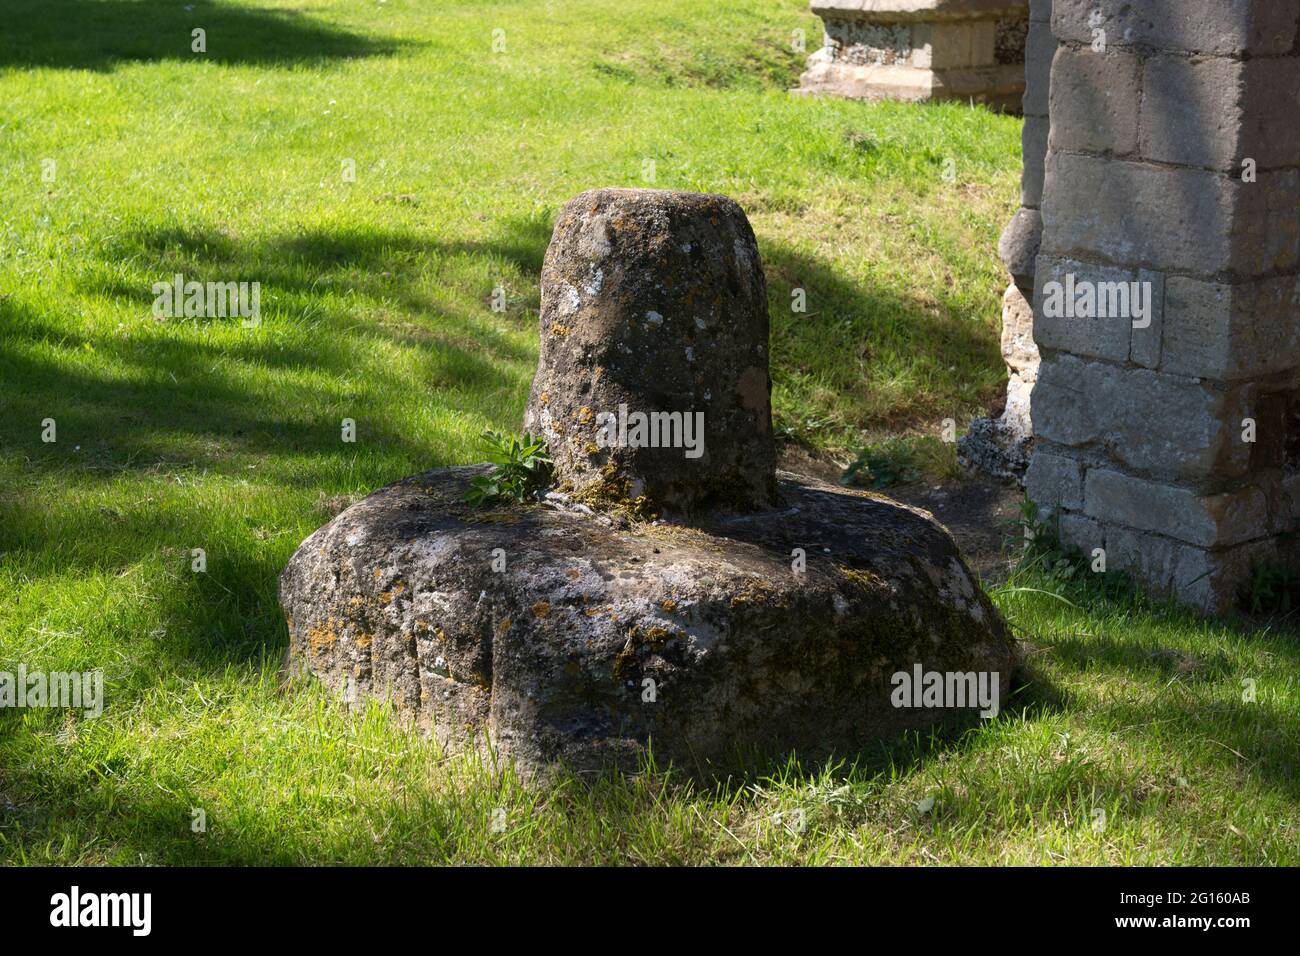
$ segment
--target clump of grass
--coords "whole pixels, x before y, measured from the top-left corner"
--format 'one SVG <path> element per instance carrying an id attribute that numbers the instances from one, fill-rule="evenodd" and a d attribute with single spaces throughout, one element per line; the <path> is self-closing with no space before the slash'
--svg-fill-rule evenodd
<path id="1" fill-rule="evenodd" d="M 1249 578 L 1243 583 L 1239 596 L 1239 603 L 1242 610 L 1259 615 L 1288 614 L 1300 604 L 1300 574 L 1294 566 L 1278 561 L 1272 560 L 1258 563 L 1252 569 Z"/>
<path id="2" fill-rule="evenodd" d="M 905 438 L 888 438 L 867 445 L 859 451 L 855 459 L 845 470 L 841 478 L 842 484 L 877 489 L 915 480 L 919 475 L 916 465 L 915 449 Z"/>
<path id="3" fill-rule="evenodd" d="M 954 444 L 930 435 L 889 436 L 869 442 L 858 451 L 853 461 L 847 466 L 841 478 L 842 484 L 878 490 L 893 485 L 922 480 L 942 480 L 957 478 L 961 474 Z"/>
<path id="4" fill-rule="evenodd" d="M 1025 497 L 1020 506 L 1020 513 L 1013 523 L 1012 533 L 1023 541 L 1023 552 L 1008 582 L 1008 587 L 1022 586 L 1017 583 L 1033 578 L 1037 588 L 1048 592 L 1061 599 L 1083 604 L 1096 601 L 1140 597 L 1140 592 L 1127 572 L 1107 568 L 1104 556 L 1088 555 L 1061 542 L 1057 515 L 1044 516 L 1036 504 Z"/>

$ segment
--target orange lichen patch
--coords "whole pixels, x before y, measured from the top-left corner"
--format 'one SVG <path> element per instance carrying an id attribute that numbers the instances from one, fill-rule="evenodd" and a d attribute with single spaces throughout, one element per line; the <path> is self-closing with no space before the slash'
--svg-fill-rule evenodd
<path id="1" fill-rule="evenodd" d="M 551 324 L 550 329 L 551 334 L 561 337 L 568 335 L 571 329 L 567 326 L 557 321 Z"/>
<path id="2" fill-rule="evenodd" d="M 349 600 L 349 605 L 353 607 L 357 607 L 363 603 L 363 598 L 359 596 L 354 596 Z"/>
<path id="3" fill-rule="evenodd" d="M 570 568 L 565 571 L 566 576 L 572 580 L 577 580 L 580 576 L 580 571 L 575 568 Z"/>
<path id="4" fill-rule="evenodd" d="M 643 631 L 638 627 L 633 627 L 630 635 L 633 641 L 649 646 L 656 651 L 662 650 L 665 642 L 674 636 L 672 632 L 660 626 L 654 626 Z"/>
<path id="5" fill-rule="evenodd" d="M 599 382 L 605 371 L 604 366 L 597 366 L 594 371 L 594 381 Z"/>
<path id="6" fill-rule="evenodd" d="M 355 641 L 357 647 L 364 650 L 369 648 L 373 642 L 373 635 L 367 634 L 360 634 Z"/>
<path id="7" fill-rule="evenodd" d="M 373 573 L 374 580 L 378 581 L 382 576 L 382 572 L 380 568 L 376 568 Z"/>
<path id="8" fill-rule="evenodd" d="M 393 586 L 392 590 L 382 592 L 379 596 L 380 603 L 384 605 L 388 605 L 399 595 L 405 590 L 404 585 L 399 582 Z"/>
<path id="9" fill-rule="evenodd" d="M 538 602 L 531 605 L 531 610 L 534 616 L 541 619 L 547 618 L 552 610 L 548 602 Z"/>
<path id="10" fill-rule="evenodd" d="M 748 605 L 760 605 L 769 602 L 776 594 L 776 590 L 766 582 L 758 579 L 749 579 L 741 589 L 739 593 L 733 596 L 730 603 L 733 608 Z"/>
<path id="11" fill-rule="evenodd" d="M 590 457 L 598 456 L 602 450 L 594 443 L 589 442 L 584 446 L 584 452 Z"/>
<path id="12" fill-rule="evenodd" d="M 661 602 L 661 607 L 663 611 L 670 613 L 674 611 L 677 607 L 676 602 L 670 599 L 667 599 Z"/>
<path id="13" fill-rule="evenodd" d="M 590 422 L 594 417 L 591 409 L 586 406 L 582 406 L 576 414 L 576 417 L 579 422 L 584 424 Z"/>
<path id="14" fill-rule="evenodd" d="M 337 640 L 337 635 L 327 626 L 318 626 L 310 629 L 307 634 L 307 640 L 313 655 L 319 656 L 332 648 Z"/>
<path id="15" fill-rule="evenodd" d="M 549 402 L 549 393 L 546 391 L 541 391 L 538 396 L 539 403 L 546 404 Z"/>
<path id="16" fill-rule="evenodd" d="M 512 621 L 508 618 L 504 618 L 497 624 L 496 629 L 498 635 L 504 636 L 509 631 Z"/>

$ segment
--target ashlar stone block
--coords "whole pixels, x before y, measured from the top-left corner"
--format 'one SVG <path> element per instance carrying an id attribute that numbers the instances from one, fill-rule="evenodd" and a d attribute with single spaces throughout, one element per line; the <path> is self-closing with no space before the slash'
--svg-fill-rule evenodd
<path id="1" fill-rule="evenodd" d="M 1091 0 L 1055 0 L 1052 13 L 1053 30 L 1059 39 L 1090 45 L 1097 39 L 1097 31 L 1103 31 L 1106 45 L 1138 45 L 1170 50 L 1231 56 L 1285 54 L 1293 48 L 1300 16 L 1300 0 Z"/>

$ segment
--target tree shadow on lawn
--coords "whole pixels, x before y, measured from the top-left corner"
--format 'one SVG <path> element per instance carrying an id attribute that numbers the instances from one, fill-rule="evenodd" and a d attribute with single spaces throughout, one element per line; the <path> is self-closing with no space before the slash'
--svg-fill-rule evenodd
<path id="1" fill-rule="evenodd" d="M 64 446 L 81 445 L 87 474 L 106 476 L 129 471 L 156 473 L 161 468 L 188 468 L 194 463 L 176 459 L 175 443 L 212 442 L 217 458 L 249 453 L 335 456 L 341 449 L 339 419 L 314 419 L 309 408 L 344 409 L 350 401 L 343 391 L 322 385 L 292 384 L 283 395 L 257 394 L 237 379 L 239 370 L 326 371 L 340 380 L 357 368 L 345 336 L 320 335 L 309 344 L 289 345 L 251 341 L 223 344 L 159 336 L 140 338 L 103 336 L 92 339 L 96 360 L 115 366 L 112 373 L 56 360 L 32 347 L 38 341 L 55 339 L 73 356 L 78 345 L 92 342 L 48 327 L 40 316 L 14 321 L 12 304 L 0 308 L 16 326 L 0 350 L 0 394 L 13 414 L 11 448 L 28 446 L 34 467 L 71 465 Z M 415 461 L 436 461 L 438 452 L 409 434 L 363 418 L 364 447 L 394 451 Z M 504 387 L 512 383 L 508 375 L 485 358 L 458 355 L 458 363 L 469 372 L 461 384 Z M 371 387 L 382 393 L 406 388 L 400 376 L 369 368 Z M 37 424 L 46 417 L 56 418 L 59 441 L 49 446 L 40 442 Z"/>
<path id="2" fill-rule="evenodd" d="M 251 340 L 227 347 L 160 336 L 92 339 L 57 328 L 29 310 L 14 326 L 30 346 L 40 340 L 78 348 L 85 344 L 140 374 L 119 378 L 66 367 L 35 355 L 32 348 L 0 348 L 0 394 L 15 411 L 12 428 L 26 430 L 70 394 L 94 403 L 59 423 L 60 433 L 111 435 L 121 469 L 148 472 L 157 462 L 157 436 L 247 438 L 241 447 L 314 459 L 338 450 L 337 422 L 325 427 L 303 419 L 300 406 L 329 402 L 328 389 L 314 384 L 302 403 L 279 406 L 211 370 L 232 353 L 241 362 L 288 370 L 312 368 L 342 379 L 355 369 L 344 337 L 321 334 L 308 345 L 275 346 Z M 552 230 L 548 215 L 503 220 L 497 235 L 482 241 L 435 242 L 407 233 L 371 231 L 294 234 L 249 245 L 214 231 L 150 230 L 127 241 L 143 251 L 149 282 L 127 286 L 108 272 L 80 291 L 117 298 L 146 314 L 153 297 L 148 284 L 178 272 L 205 281 L 260 281 L 265 285 L 264 305 L 280 294 L 307 299 L 332 291 L 390 300 L 413 312 L 446 311 L 418 288 L 420 268 L 431 254 L 482 257 L 536 277 Z M 275 588 L 282 560 L 238 549 L 166 596 L 163 617 L 181 621 L 196 633 L 168 650 L 178 668 L 212 668 L 258 661 L 285 645 Z M 977 329 L 845 279 L 834 267 L 774 242 L 763 245 L 777 308 L 789 309 L 782 280 L 799 279 L 848 315 L 850 322 L 795 333 L 816 335 L 824 348 L 856 347 L 877 319 L 905 314 L 909 348 L 942 342 L 945 349 L 978 352 L 984 347 Z M 188 808 L 166 802 L 137 807 L 113 798 L 113 816 L 128 815 L 121 841 L 171 862 L 218 860 L 255 863 L 281 858 L 277 848 L 254 837 L 222 836 L 206 849 L 164 835 L 179 809 L 188 820 Z M 512 388 L 515 380 L 501 367 L 534 361 L 536 355 L 493 328 L 491 319 L 459 318 L 485 334 L 487 360 L 472 351 L 465 359 L 480 377 L 465 386 Z M 56 550 L 68 534 L 114 541 L 117 519 L 68 508 L 67 520 L 28 524 L 21 546 L 38 552 Z M 852 756 L 859 773 L 900 766 L 910 770 L 959 743 L 962 730 L 941 732 L 926 746 L 905 740 Z M 364 321 L 345 306 L 341 314 L 324 315 L 325 327 L 402 344 L 428 336 L 441 348 L 465 351 L 464 343 L 435 329 L 407 330 Z M 370 440 L 394 448 L 396 457 L 446 464 L 405 435 L 380 431 Z M 1030 714 L 1059 706 L 1054 691 L 1039 680 L 1009 710 Z M 137 535 L 116 558 L 125 563 L 157 551 L 158 536 Z M 419 810 L 394 806 L 388 820 L 398 830 L 428 823 Z M 36 814 L 69 812 L 74 804 L 53 799 Z M 381 372 L 385 390 L 406 388 L 406 382 Z M 755 780 L 781 772 L 771 763 L 743 779 Z M 133 812 L 156 818 L 157 826 L 128 818 Z M 101 567 L 104 561 L 81 558 L 84 567 Z M 181 572 L 187 555 L 175 555 Z"/>
<path id="3" fill-rule="evenodd" d="M 1218 745 L 1226 764 L 1245 764 L 1251 772 L 1300 803 L 1300 714 L 1283 712 L 1267 702 L 1267 680 L 1258 680 L 1258 701 L 1242 701 L 1242 679 L 1261 676 L 1233 660 L 1227 650 L 1189 650 L 1173 644 L 1117 640 L 1103 632 L 1093 636 L 1070 636 L 1040 648 L 1040 653 L 1053 655 L 1059 664 L 1080 673 L 1100 671 L 1159 688 L 1159 699 L 1153 704 L 1120 700 L 1107 703 L 1106 710 L 1130 729 L 1148 731 L 1175 744 L 1201 744 L 1208 740 Z M 1300 632 L 1293 630 L 1269 630 L 1244 617 L 1212 621 L 1173 604 L 1148 602 L 1141 598 L 1143 611 L 1157 621 L 1198 629 L 1211 628 L 1215 634 L 1247 645 L 1283 661 L 1274 667 L 1284 672 L 1300 670 Z M 1229 688 L 1228 700 L 1209 698 L 1215 688 Z M 1100 610 L 1103 615 L 1116 608 L 1106 603 Z"/>
<path id="4" fill-rule="evenodd" d="M 336 28 L 293 11 L 278 11 L 199 0 L 185 4 L 178 0 L 5 0 L 0 31 L 0 68 L 51 68 L 108 71 L 125 62 L 156 62 L 165 60 L 268 65 L 392 54 L 405 44 L 392 40 L 371 38 Z M 206 30 L 206 53 L 192 52 L 192 29 Z"/>
<path id="5" fill-rule="evenodd" d="M 464 332 L 458 339 L 443 329 L 379 321 L 366 324 L 346 315 L 335 318 L 351 334 L 406 344 L 416 341 L 443 349 L 458 349 L 468 356 L 467 341 L 471 336 L 476 349 L 514 364 L 535 362 L 537 353 L 504 334 L 497 317 L 488 313 L 492 290 L 484 288 L 481 313 L 453 309 L 447 302 L 433 299 L 422 287 L 422 272 L 438 260 L 458 257 L 518 269 L 530 275 L 541 266 L 532 245 L 524 245 L 524 237 L 537 232 L 533 219 L 505 219 L 501 236 L 482 241 L 439 242 L 413 233 L 371 228 L 311 230 L 245 242 L 215 229 L 199 230 L 162 227 L 137 231 L 123 239 L 123 249 L 141 251 L 147 280 L 128 286 L 118 277 L 92 281 L 82 288 L 83 293 L 116 296 L 146 313 L 153 303 L 152 281 L 170 281 L 176 273 L 200 281 L 255 281 L 261 283 L 263 311 L 274 310 L 278 298 L 316 300 L 328 295 L 356 296 L 453 321 L 444 324 Z M 499 381 L 470 381 L 464 384 L 500 387 L 503 383 L 485 368 L 482 373 Z M 507 316 L 519 319 L 522 299 Z"/>
<path id="6" fill-rule="evenodd" d="M 535 364 L 536 350 L 520 343 L 518 315 L 495 316 L 487 308 L 491 290 L 484 289 L 483 310 L 457 308 L 424 292 L 428 263 L 446 254 L 480 259 L 519 254 L 508 236 L 504 242 L 439 244 L 408 233 L 376 231 L 295 233 L 254 243 L 239 242 L 220 232 L 158 228 L 127 236 L 121 251 L 141 277 L 133 283 L 107 267 L 82 282 L 77 290 L 83 296 L 113 299 L 129 314 L 145 320 L 154 301 L 153 282 L 170 282 L 176 273 L 200 282 L 259 282 L 263 326 L 272 327 L 284 317 L 307 336 L 261 336 L 255 331 L 233 341 L 210 341 L 192 335 L 196 327 L 240 324 L 240 318 L 180 318 L 138 323 L 128 330 L 93 334 L 57 325 L 20 301 L 0 300 L 10 334 L 0 346 L 0 394 L 21 413 L 38 421 L 73 395 L 88 405 L 59 422 L 60 436 L 111 437 L 122 468 L 152 469 L 170 454 L 156 439 L 182 435 L 225 441 L 242 451 L 319 454 L 339 451 L 338 420 L 316 421 L 305 409 L 353 403 L 345 383 L 362 371 L 372 398 L 409 391 L 410 381 L 376 360 L 360 366 L 357 345 L 415 345 L 416 377 L 429 383 L 429 389 L 478 394 L 520 391 L 521 374 Z M 438 450 L 374 422 L 367 425 L 366 445 L 394 450 L 425 467 L 459 463 L 439 459 Z M 257 394 L 226 369 L 325 374 L 327 384 L 276 384 L 289 395 Z M 114 374 L 60 366 L 37 351 L 53 342 L 69 357 L 88 352 L 116 368 Z M 399 311 L 432 318 L 427 324 L 394 320 Z M 169 335 L 169 327 L 185 328 L 185 335 Z"/>
<path id="7" fill-rule="evenodd" d="M 811 370 L 818 388 L 847 389 L 866 387 L 873 362 L 890 369 L 907 369 L 922 382 L 947 382 L 963 374 L 978 376 L 976 381 L 953 381 L 952 388 L 969 396 L 964 400 L 980 408 L 996 399 L 1005 388 L 1005 370 L 996 329 L 966 316 L 963 302 L 950 299 L 945 288 L 925 286 L 925 297 L 936 300 L 936 305 L 847 277 L 836 264 L 778 240 L 759 239 L 768 284 L 774 382 L 806 369 L 783 368 L 783 362 L 799 362 L 803 356 L 838 355 L 832 364 Z M 959 417 L 949 395 L 912 394 L 907 404 L 896 409 L 886 422 L 841 422 L 856 429 L 870 424 L 912 427 L 942 417 Z M 806 291 L 809 314 L 791 312 L 792 291 L 798 288 Z"/>
<path id="8" fill-rule="evenodd" d="M 21 492 L 0 501 L 0 551 L 24 552 L 41 567 L 90 573 L 125 570 L 166 553 L 165 572 L 174 585 L 152 598 L 173 633 L 158 645 L 174 662 L 214 668 L 257 659 L 285 643 L 275 586 L 287 554 L 298 544 L 302 520 L 324 525 L 336 508 L 290 520 L 293 540 L 277 538 L 283 528 L 254 528 L 239 508 L 221 510 L 210 491 L 187 513 L 178 514 L 175 486 L 211 474 L 225 477 L 232 494 L 248 482 L 329 493 L 368 491 L 431 467 L 449 464 L 446 441 L 407 429 L 383 406 L 386 395 L 410 397 L 412 377 L 428 383 L 428 401 L 448 412 L 492 416 L 502 394 L 523 396 L 535 355 L 511 333 L 511 318 L 433 303 L 416 288 L 430 244 L 406 235 L 335 236 L 316 234 L 285 236 L 253 250 L 218 234 L 183 234 L 162 230 L 136 238 L 147 253 L 138 285 L 107 268 L 77 291 L 112 300 L 141 318 L 126 330 L 59 322 L 14 296 L 0 301 L 0 408 L 0 445 L 23 458 Z M 239 325 L 239 318 L 185 320 L 182 333 L 148 319 L 153 283 L 178 272 L 203 280 L 263 282 L 263 325 L 275 323 L 274 299 L 286 299 L 285 315 L 311 324 L 285 335 L 196 336 L 195 325 Z M 404 346 L 413 371 L 397 372 L 368 343 Z M 373 302 L 401 303 L 414 320 L 393 325 L 374 318 Z M 127 485 L 106 506 L 95 492 L 123 476 L 141 479 L 139 492 Z M 189 573 L 189 548 L 208 550 L 207 574 Z M 167 485 L 168 510 L 160 514 L 148 491 L 151 480 Z M 357 420 L 358 443 L 341 443 L 341 418 Z M 43 444 L 40 423 L 48 417 L 57 421 L 58 442 Z M 273 548 L 251 540 L 254 535 L 276 537 Z M 346 383 L 360 376 L 366 381 L 360 394 Z"/>

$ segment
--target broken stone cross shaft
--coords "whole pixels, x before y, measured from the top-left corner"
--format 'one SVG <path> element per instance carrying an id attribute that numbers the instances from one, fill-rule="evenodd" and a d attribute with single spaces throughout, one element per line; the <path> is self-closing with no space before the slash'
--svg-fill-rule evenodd
<path id="1" fill-rule="evenodd" d="M 582 194 L 562 209 L 542 271 L 541 354 L 525 417 L 525 427 L 546 437 L 560 489 L 590 503 L 635 502 L 641 511 L 693 514 L 713 509 L 758 510 L 775 504 L 775 460 L 770 411 L 767 293 L 754 234 L 740 206 L 723 196 L 627 189 L 603 189 Z"/>

